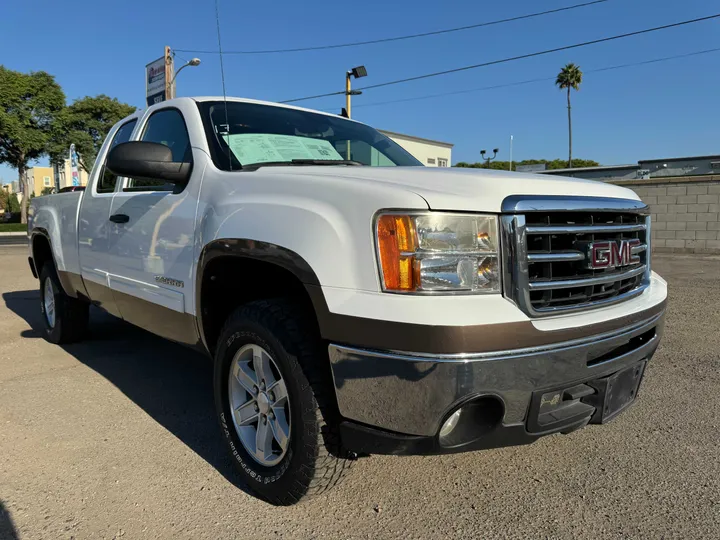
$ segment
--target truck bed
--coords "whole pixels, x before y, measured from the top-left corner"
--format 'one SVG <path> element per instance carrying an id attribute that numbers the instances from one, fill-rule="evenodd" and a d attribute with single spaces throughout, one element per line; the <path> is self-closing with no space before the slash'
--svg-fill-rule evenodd
<path id="1" fill-rule="evenodd" d="M 58 270 L 80 274 L 79 253 L 77 235 L 77 222 L 79 214 L 80 203 L 84 194 L 83 190 L 37 197 L 31 201 L 28 228 L 29 234 L 45 233 L 50 238 L 59 238 L 60 242 L 51 242 L 55 263 Z"/>

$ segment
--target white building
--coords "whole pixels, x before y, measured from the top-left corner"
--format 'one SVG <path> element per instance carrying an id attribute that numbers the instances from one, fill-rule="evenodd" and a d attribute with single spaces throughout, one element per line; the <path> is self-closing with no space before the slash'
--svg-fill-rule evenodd
<path id="1" fill-rule="evenodd" d="M 454 145 L 450 143 L 427 139 L 383 130 L 378 130 L 382 133 L 397 143 L 427 167 L 447 167 L 451 166 L 451 153 Z"/>

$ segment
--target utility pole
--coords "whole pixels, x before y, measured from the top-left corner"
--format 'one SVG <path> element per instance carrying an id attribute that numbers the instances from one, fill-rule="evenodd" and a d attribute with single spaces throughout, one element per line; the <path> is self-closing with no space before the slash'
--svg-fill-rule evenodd
<path id="1" fill-rule="evenodd" d="M 165 68 L 165 100 L 174 99 L 174 64 L 172 55 L 171 50 L 169 46 L 165 46 L 164 50 Z"/>

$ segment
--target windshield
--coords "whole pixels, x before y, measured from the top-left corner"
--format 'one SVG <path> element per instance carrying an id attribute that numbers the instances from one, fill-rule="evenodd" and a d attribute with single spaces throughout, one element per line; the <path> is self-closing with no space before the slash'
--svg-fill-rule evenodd
<path id="1" fill-rule="evenodd" d="M 304 165 L 320 162 L 339 162 L 352 161 L 369 166 L 422 166 L 420 162 L 397 144 L 371 127 L 336 116 L 327 115 L 294 109 L 253 103 L 227 101 L 227 118 L 223 101 L 198 102 L 213 160 L 218 168 L 225 170 L 234 170 L 253 165 L 286 163 L 294 165 Z"/>

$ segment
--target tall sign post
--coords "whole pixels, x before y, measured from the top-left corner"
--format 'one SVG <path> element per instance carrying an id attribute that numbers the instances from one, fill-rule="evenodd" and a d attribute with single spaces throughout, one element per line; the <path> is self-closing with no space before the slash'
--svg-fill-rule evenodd
<path id="1" fill-rule="evenodd" d="M 165 70 L 166 99 L 173 99 L 175 96 L 174 73 L 174 63 L 170 47 L 165 46 L 164 52 Z"/>

